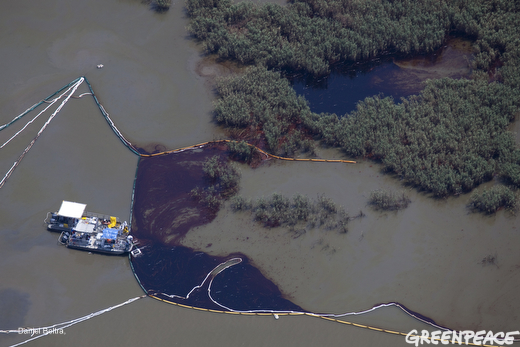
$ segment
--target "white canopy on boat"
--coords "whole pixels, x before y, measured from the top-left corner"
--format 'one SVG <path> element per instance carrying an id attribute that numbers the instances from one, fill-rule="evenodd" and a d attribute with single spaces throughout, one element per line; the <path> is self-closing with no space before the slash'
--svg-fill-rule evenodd
<path id="1" fill-rule="evenodd" d="M 59 211 L 58 210 L 58 215 L 66 217 L 70 217 L 80 219 L 82 216 L 86 207 L 86 204 L 84 204 L 73 202 L 67 201 L 63 201 Z"/>

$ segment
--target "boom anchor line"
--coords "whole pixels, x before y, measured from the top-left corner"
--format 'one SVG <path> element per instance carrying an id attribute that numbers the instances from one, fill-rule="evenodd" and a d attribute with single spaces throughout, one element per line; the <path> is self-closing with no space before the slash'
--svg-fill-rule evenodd
<path id="1" fill-rule="evenodd" d="M 74 80 L 54 93 L 32 106 L 9 122 L 0 126 L 0 131 L 5 129 L 41 105 L 46 104 L 48 105 L 4 143 L 0 145 L 0 149 L 4 148 L 9 142 L 15 138 L 54 104 L 64 97 L 64 99 L 57 109 L 52 114 L 38 132 L 36 136 L 29 144 L 5 175 L 0 182 L 0 190 L 14 170 L 32 147 L 36 141 L 54 118 L 71 98 L 78 99 L 86 95 L 91 95 L 96 103 L 100 111 L 116 135 L 123 143 L 127 148 L 140 157 L 152 157 L 169 154 L 202 147 L 214 143 L 223 143 L 238 142 L 234 140 L 222 140 L 210 141 L 163 152 L 150 154 L 146 154 L 140 153 L 132 143 L 126 139 L 116 126 L 105 109 L 99 101 L 86 77 L 82 76 Z M 356 163 L 355 161 L 335 159 L 294 158 L 282 157 L 267 152 L 249 143 L 246 144 L 267 157 L 280 160 L 293 161 L 323 162 L 338 163 Z M 77 96 L 72 95 L 84 81 L 91 92 L 83 93 Z M 64 90 L 59 96 L 55 96 Z"/>

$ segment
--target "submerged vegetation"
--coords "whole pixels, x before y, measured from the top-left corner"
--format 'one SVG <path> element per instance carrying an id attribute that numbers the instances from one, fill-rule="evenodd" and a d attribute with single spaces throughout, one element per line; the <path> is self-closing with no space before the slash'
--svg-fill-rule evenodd
<path id="1" fill-rule="evenodd" d="M 501 208 L 505 208 L 511 211 L 515 210 L 518 205 L 518 201 L 517 194 L 511 189 L 502 185 L 498 185 L 488 189 L 483 189 L 480 193 L 479 189 L 472 193 L 468 207 L 476 211 L 490 214 L 494 213 Z"/>
<path id="2" fill-rule="evenodd" d="M 304 195 L 297 194 L 290 198 L 278 193 L 273 193 L 269 198 L 261 198 L 253 202 L 240 196 L 234 196 L 231 200 L 231 207 L 235 212 L 242 211 L 248 211 L 252 213 L 254 220 L 268 228 L 281 226 L 288 227 L 300 237 L 308 229 L 319 228 L 325 230 L 334 230 L 340 233 L 348 233 L 347 225 L 350 219 L 352 219 L 344 209 L 336 204 L 329 198 L 320 195 L 315 202 Z M 365 215 L 361 212 L 357 217 L 361 217 Z"/>
<path id="3" fill-rule="evenodd" d="M 503 0 L 484 1 L 382 0 L 351 1 L 329 0 L 294 0 L 285 7 L 273 4 L 255 5 L 251 3 L 231 4 L 230 0 L 187 0 L 186 5 L 192 35 L 201 41 L 207 52 L 248 65 L 256 65 L 241 75 L 222 80 L 217 85 L 216 120 L 225 126 L 245 129 L 248 135 L 246 140 L 255 139 L 273 153 L 292 155 L 300 149 L 313 151 L 312 139 L 320 139 L 326 144 L 342 148 L 348 156 L 369 158 L 381 163 L 384 169 L 406 183 L 440 197 L 469 191 L 496 175 L 515 186 L 520 188 L 520 151 L 507 127 L 519 114 L 520 100 L 520 3 Z M 284 77 L 283 72 L 300 70 L 316 75 L 328 74 L 332 64 L 347 61 L 360 61 L 386 54 L 419 54 L 433 51 L 442 45 L 448 33 L 473 38 L 475 53 L 471 65 L 473 72 L 471 80 L 438 79 L 428 81 L 420 94 L 399 100 L 376 96 L 360 101 L 355 111 L 344 115 L 312 113 L 304 98 L 297 95 Z"/>
<path id="4" fill-rule="evenodd" d="M 411 201 L 407 195 L 403 192 L 398 193 L 398 192 L 383 190 L 385 189 L 378 189 L 371 192 L 369 198 L 368 203 L 373 206 L 377 209 L 384 210 L 396 210 L 405 209 L 409 205 Z"/>
<path id="5" fill-rule="evenodd" d="M 222 159 L 216 155 L 206 160 L 203 164 L 203 169 L 204 175 L 208 182 L 208 186 L 204 188 L 198 187 L 194 188 L 190 193 L 191 196 L 211 208 L 216 209 L 219 207 L 223 200 L 226 200 L 235 195 L 238 189 L 238 185 L 241 175 L 236 166 Z"/>

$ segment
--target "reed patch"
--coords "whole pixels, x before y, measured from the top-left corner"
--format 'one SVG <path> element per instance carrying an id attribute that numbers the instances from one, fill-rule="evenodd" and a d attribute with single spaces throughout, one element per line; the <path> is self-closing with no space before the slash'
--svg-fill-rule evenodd
<path id="1" fill-rule="evenodd" d="M 335 231 L 338 233 L 343 234 L 348 232 L 348 222 L 352 219 L 365 216 L 362 212 L 352 218 L 343 207 L 338 205 L 329 198 L 319 194 L 316 200 L 312 200 L 308 196 L 300 194 L 296 194 L 290 198 L 279 193 L 274 193 L 268 197 L 263 197 L 253 201 L 240 196 L 234 196 L 230 201 L 232 210 L 236 212 L 249 212 L 255 221 L 267 228 L 280 227 L 288 227 L 296 239 L 312 229 L 320 229 L 326 231 Z"/>

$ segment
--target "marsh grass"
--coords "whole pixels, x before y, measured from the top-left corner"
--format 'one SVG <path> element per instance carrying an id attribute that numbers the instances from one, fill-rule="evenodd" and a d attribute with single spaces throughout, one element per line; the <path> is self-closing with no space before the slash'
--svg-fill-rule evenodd
<path id="1" fill-rule="evenodd" d="M 235 141 L 231 142 L 228 142 L 227 145 L 229 150 L 231 154 L 236 160 L 247 163 L 251 163 L 253 157 L 254 149 L 253 147 L 249 146 L 247 142 L 243 141 Z"/>
<path id="2" fill-rule="evenodd" d="M 301 194 L 297 194 L 290 198 L 278 193 L 274 193 L 270 196 L 260 198 L 253 202 L 240 196 L 236 196 L 231 199 L 231 207 L 234 212 L 247 211 L 251 213 L 254 221 L 261 223 L 265 228 L 282 227 L 289 227 L 293 233 L 295 238 L 302 236 L 310 229 L 318 228 L 325 231 L 335 231 L 339 233 L 348 233 L 348 222 L 352 219 L 349 215 L 346 210 L 336 204 L 329 198 L 320 195 L 316 200 L 312 200 L 308 197 Z"/>
<path id="3" fill-rule="evenodd" d="M 306 123 L 317 132 L 323 134 L 326 142 L 340 147 L 351 156 L 369 158 L 382 164 L 384 170 L 395 175 L 405 182 L 422 190 L 429 191 L 439 197 L 466 192 L 500 173 L 506 179 L 520 184 L 520 154 L 512 134 L 507 131 L 508 124 L 514 120 L 519 104 L 520 97 L 519 90 L 507 87 L 502 84 L 479 81 L 442 79 L 427 82 L 424 90 L 417 96 L 411 96 L 396 104 L 392 98 L 370 97 L 358 103 L 356 111 L 341 118 L 331 114 L 325 117 L 312 116 Z"/>
<path id="4" fill-rule="evenodd" d="M 488 189 L 484 189 L 481 191 L 477 189 L 472 193 L 468 207 L 475 212 L 482 212 L 488 214 L 492 214 L 503 208 L 513 212 L 518 208 L 518 198 L 517 193 L 507 186 L 502 185 L 498 185 Z"/>
<path id="5" fill-rule="evenodd" d="M 368 204 L 372 205 L 375 209 L 382 210 L 398 210 L 405 209 L 409 205 L 411 201 L 407 195 L 403 192 L 396 192 L 382 189 L 378 189 L 371 192 L 368 200 Z"/>
<path id="6" fill-rule="evenodd" d="M 252 206 L 252 203 L 251 199 L 245 199 L 244 197 L 237 195 L 239 196 L 233 196 L 230 201 L 230 205 L 233 211 L 237 212 L 240 211 L 244 211 L 251 210 Z"/>
<path id="7" fill-rule="evenodd" d="M 520 3 L 506 0 L 446 1 L 380 1 L 376 0 L 354 1 L 296 0 L 284 7 L 273 4 L 232 3 L 228 0 L 186 0 L 186 9 L 190 19 L 189 30 L 203 45 L 207 52 L 254 67 L 241 76 L 235 76 L 218 82 L 215 118 L 224 126 L 259 131 L 267 149 L 273 153 L 291 155 L 302 149 L 312 151 L 312 136 L 329 145 L 340 147 L 348 156 L 369 158 L 382 164 L 384 170 L 411 185 L 440 197 L 468 192 L 497 175 L 520 188 L 520 150 L 507 127 L 519 113 L 520 99 L 520 52 L 518 24 L 520 20 Z M 441 47 L 449 31 L 476 39 L 474 46 L 473 74 L 471 80 L 438 79 L 428 81 L 422 93 L 401 100 L 396 104 L 393 99 L 376 96 L 360 101 L 355 111 L 345 115 L 311 113 L 305 99 L 297 95 L 279 71 L 302 70 L 315 75 L 329 74 L 331 64 L 346 61 L 361 61 L 384 54 L 409 54 L 429 52 Z"/>
<path id="8" fill-rule="evenodd" d="M 224 200 L 231 198 L 238 190 L 238 186 L 241 175 L 237 167 L 232 163 L 225 161 L 218 156 L 213 156 L 205 161 L 203 164 L 203 170 L 204 176 L 208 182 L 207 187 L 197 187 L 190 191 L 190 196 L 193 198 L 213 209 L 218 209 Z"/>
<path id="9" fill-rule="evenodd" d="M 302 113 L 310 112 L 307 103 L 303 97 L 297 95 L 286 79 L 281 77 L 279 72 L 268 71 L 265 67 L 253 67 L 248 69 L 241 75 L 219 79 L 216 86 L 218 97 L 215 103 L 215 120 L 226 127 L 242 129 L 246 132 L 251 132 L 251 136 L 255 138 L 259 136 L 269 151 L 274 154 L 293 155 L 300 151 L 314 152 L 313 142 L 309 135 L 305 135 L 304 127 L 300 126 Z M 230 150 L 246 158 L 250 156 L 244 144 L 237 143 L 229 146 Z"/>
<path id="10" fill-rule="evenodd" d="M 168 11 L 171 6 L 172 2 L 172 0 L 143 0 L 144 3 L 148 3 L 150 4 L 152 9 L 158 13 L 164 13 Z"/>
<path id="11" fill-rule="evenodd" d="M 271 69 L 305 70 L 317 75 L 327 74 L 330 70 L 330 64 L 347 60 L 354 61 L 372 58 L 386 51 L 392 51 L 406 54 L 421 52 L 430 52 L 439 46 L 453 24 L 449 19 L 455 15 L 456 6 L 450 7 L 445 1 L 419 1 L 407 0 L 394 4 L 390 1 L 365 0 L 360 2 L 348 1 L 312 0 L 295 0 L 284 6 L 270 3 L 259 6 L 252 3 L 242 2 L 234 4 L 229 0 L 186 0 L 187 13 L 191 20 L 188 28 L 192 35 L 203 42 L 204 49 L 209 53 L 217 53 L 221 59 L 233 59 L 243 64 L 264 65 Z"/>

